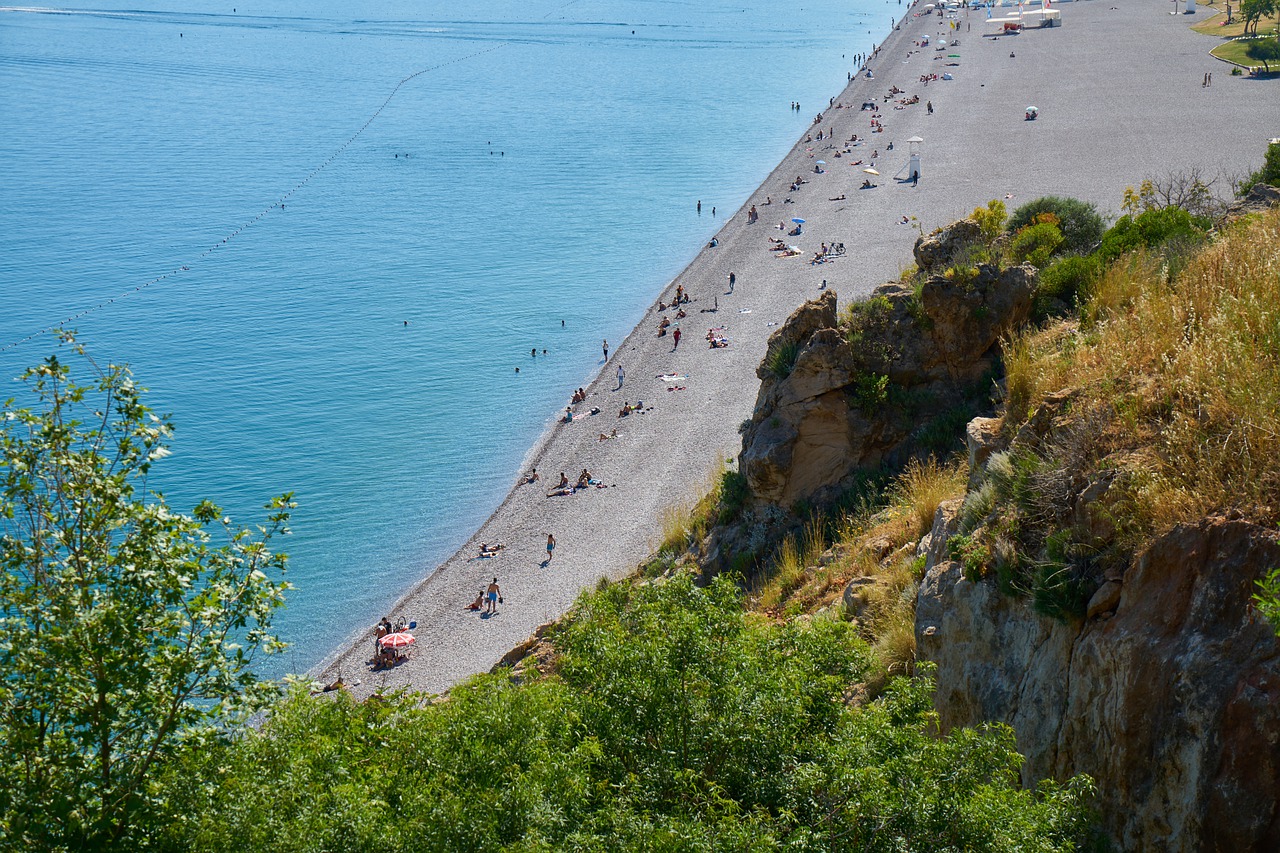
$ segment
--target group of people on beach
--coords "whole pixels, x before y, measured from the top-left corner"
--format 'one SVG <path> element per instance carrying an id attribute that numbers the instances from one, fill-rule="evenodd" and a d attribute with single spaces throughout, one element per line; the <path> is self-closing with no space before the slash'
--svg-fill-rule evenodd
<path id="1" fill-rule="evenodd" d="M 486 615 L 496 614 L 498 605 L 504 603 L 501 594 L 501 590 L 496 576 L 488 586 L 480 590 L 475 600 L 466 609 L 475 612 L 482 612 Z"/>

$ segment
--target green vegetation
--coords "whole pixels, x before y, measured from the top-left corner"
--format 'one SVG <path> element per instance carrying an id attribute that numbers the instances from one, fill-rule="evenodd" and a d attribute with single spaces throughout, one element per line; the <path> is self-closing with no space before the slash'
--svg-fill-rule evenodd
<path id="1" fill-rule="evenodd" d="M 1265 153 L 1263 166 L 1257 171 L 1251 174 L 1240 183 L 1238 189 L 1238 195 L 1245 196 L 1255 184 L 1263 184 L 1280 187 L 1280 143 L 1270 143 Z"/>
<path id="2" fill-rule="evenodd" d="M 1246 42 L 1244 46 L 1245 54 L 1248 58 L 1263 63 L 1264 73 L 1271 73 L 1271 63 L 1280 63 L 1280 33 L 1269 37 L 1263 37 Z"/>
<path id="3" fill-rule="evenodd" d="M 1039 222 L 1051 222 L 1059 227 L 1063 240 L 1061 248 L 1062 252 L 1079 253 L 1090 251 L 1100 240 L 1106 226 L 1094 205 L 1076 199 L 1056 196 L 1044 196 L 1020 206 L 1009 219 L 1007 230 L 1014 235 L 1022 229 Z M 1047 214 L 1052 215 L 1053 220 L 1041 219 Z"/>
<path id="4" fill-rule="evenodd" d="M 136 845 L 145 829 L 160 827 L 168 795 L 154 780 L 164 766 L 209 742 L 275 697 L 274 686 L 257 681 L 250 668 L 255 654 L 279 649 L 269 624 L 288 584 L 268 578 L 284 570 L 285 557 L 268 551 L 269 540 L 285 531 L 291 505 L 287 495 L 271 502 L 268 522 L 254 533 L 232 526 L 218 507 L 205 502 L 188 517 L 170 510 L 161 496 L 144 490 L 151 463 L 165 455 L 172 425 L 149 412 L 127 369 L 113 365 L 101 370 L 67 337 L 76 362 L 97 374 L 92 384 L 78 384 L 69 366 L 55 356 L 23 376 L 35 405 L 23 407 L 10 399 L 0 416 L 0 694 L 0 834 L 9 849 L 44 850 L 125 849 Z"/>
<path id="5" fill-rule="evenodd" d="M 1280 568 L 1274 568 L 1263 579 L 1256 582 L 1260 591 L 1252 597 L 1252 601 L 1259 612 L 1272 626 L 1278 635 L 1280 635 Z"/>
<path id="6" fill-rule="evenodd" d="M 1080 299 L 1088 294 L 1091 287 L 1101 274 L 1102 264 L 1100 256 L 1092 255 L 1073 255 L 1060 258 L 1043 269 L 1033 299 L 1033 319 L 1040 323 L 1049 317 L 1062 311 L 1075 309 Z"/>
<path id="7" fill-rule="evenodd" d="M 1256 36 L 1259 34 L 1259 25 L 1265 19 L 1280 13 L 1276 0 L 1240 0 L 1239 13 L 1244 25 L 1244 33 L 1251 33 Z"/>
<path id="8" fill-rule="evenodd" d="M 1104 236 L 1097 256 L 1105 263 L 1116 260 L 1123 254 L 1145 247 L 1158 247 L 1175 243 L 1194 245 L 1201 243 L 1206 237 L 1211 223 L 1194 217 L 1184 209 L 1177 207 L 1150 208 L 1137 215 L 1123 215 Z"/>
<path id="9" fill-rule="evenodd" d="M 993 198 L 985 208 L 976 208 L 970 216 L 979 226 L 981 238 L 988 245 L 994 244 L 1003 234 L 1008 216 L 1006 207 L 1002 201 Z"/>
<path id="10" fill-rule="evenodd" d="M 1029 263 L 1039 269 L 1046 266 L 1050 257 L 1063 243 L 1063 235 L 1057 225 L 1050 221 L 1038 221 L 1019 230 L 1014 236 L 1009 248 L 1010 259 L 1014 264 Z"/>
<path id="11" fill-rule="evenodd" d="M 793 369 L 800 350 L 799 343 L 794 340 L 781 340 L 771 345 L 765 357 L 764 362 L 766 369 L 779 379 L 784 379 L 789 376 Z"/>
<path id="12" fill-rule="evenodd" d="M 1055 476 L 1115 478 L 1106 503 L 1124 551 L 1132 553 L 1150 537 L 1178 523 L 1233 509 L 1261 522 L 1275 522 L 1280 501 L 1280 332 L 1273 309 L 1280 300 L 1280 279 L 1274 272 L 1280 213 L 1273 212 L 1236 223 L 1211 244 L 1191 253 L 1145 244 L 1156 235 L 1179 242 L 1189 235 L 1204 239 L 1186 213 L 1150 212 L 1118 224 L 1103 247 L 1138 246 L 1101 276 L 1082 310 L 1078 328 L 1066 323 L 1022 335 L 1005 351 L 1008 374 L 1008 430 L 1022 423 L 1053 394 L 1071 388 L 1075 427 L 1039 453 L 1046 474 L 1038 481 L 1051 507 Z"/>
<path id="13" fill-rule="evenodd" d="M 516 687 L 502 675 L 480 677 L 453 691 L 448 701 L 420 708 L 410 696 L 357 705 L 343 696 L 321 703 L 296 693 L 277 708 L 265 730 L 217 744 L 170 770 L 175 810 L 166 843 L 212 851 L 421 849 L 442 850 L 654 850 L 904 849 L 1069 850 L 1087 833 L 1090 783 L 1084 778 L 1022 791 L 1011 730 L 1000 725 L 937 736 L 928 677 L 894 680 L 880 699 L 860 706 L 847 703 L 847 690 L 870 669 L 870 657 L 848 623 L 820 619 L 775 625 L 744 614 L 735 587 L 725 579 L 701 590 L 685 575 L 638 588 L 621 583 L 585 597 L 555 640 L 561 652 L 559 673 Z"/>

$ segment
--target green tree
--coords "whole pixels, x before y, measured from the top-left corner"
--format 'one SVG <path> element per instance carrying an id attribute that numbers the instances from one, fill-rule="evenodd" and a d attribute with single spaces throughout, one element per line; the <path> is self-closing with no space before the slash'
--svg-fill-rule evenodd
<path id="1" fill-rule="evenodd" d="M 125 846 L 163 795 L 152 779 L 169 756 L 263 705 L 275 688 L 256 679 L 250 667 L 256 654 L 279 649 L 269 625 L 288 585 L 268 576 L 284 570 L 285 557 L 267 549 L 272 536 L 285 533 L 291 504 L 287 495 L 271 501 L 268 522 L 254 531 L 235 528 L 214 504 L 202 502 L 189 517 L 170 510 L 161 495 L 146 490 L 146 477 L 154 460 L 165 456 L 172 424 L 150 412 L 126 367 L 99 368 L 68 335 L 69 348 L 97 377 L 88 385 L 77 384 L 68 365 L 55 356 L 22 376 L 35 403 L 23 408 L 10 398 L 0 413 L 0 835 L 23 850 L 106 849 Z"/>
<path id="2" fill-rule="evenodd" d="M 1276 11 L 1276 0 L 1241 0 L 1240 7 L 1240 14 L 1244 21 L 1244 31 L 1247 35 L 1251 31 L 1255 36 L 1261 19 L 1272 14 Z"/>
<path id="3" fill-rule="evenodd" d="M 821 617 L 778 624 L 743 612 L 739 591 L 723 576 L 704 589 L 683 572 L 655 583 L 613 585 L 580 598 L 574 614 L 552 634 L 560 674 L 526 670 L 518 686 L 508 672 L 479 676 L 453 689 L 444 703 L 404 694 L 359 703 L 342 694 L 320 701 L 297 691 L 275 706 L 265 727 L 213 745 L 166 768 L 173 799 L 160 844 L 172 849 L 224 853 L 284 849 L 300 853 L 379 850 L 642 851 L 852 850 L 891 853 L 905 850 L 1064 851 L 1077 849 L 1090 835 L 1092 783 L 1085 777 L 1023 790 L 1012 729 L 998 725 L 939 734 L 929 666 L 921 664 L 919 678 L 893 680 L 882 698 L 864 703 L 853 696 L 872 663 L 852 623 Z"/>
<path id="4" fill-rule="evenodd" d="M 1269 63 L 1275 61 L 1280 62 L 1280 35 L 1251 41 L 1245 46 L 1245 51 L 1248 56 L 1263 63 L 1265 72 L 1270 72 Z"/>

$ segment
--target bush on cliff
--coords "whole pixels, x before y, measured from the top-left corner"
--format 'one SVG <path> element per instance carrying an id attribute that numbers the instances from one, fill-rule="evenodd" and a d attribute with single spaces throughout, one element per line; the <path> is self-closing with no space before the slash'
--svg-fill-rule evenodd
<path id="1" fill-rule="evenodd" d="M 1240 182 L 1237 188 L 1237 194 L 1243 198 L 1255 184 L 1263 184 L 1280 187 L 1280 142 L 1271 142 L 1265 152 L 1263 166 Z"/>
<path id="2" fill-rule="evenodd" d="M 454 690 L 447 701 L 423 707 L 408 695 L 356 704 L 343 694 L 323 702 L 294 693 L 261 730 L 215 746 L 171 772 L 173 819 L 161 846 L 241 853 L 247 850 L 729 850 L 1074 849 L 1087 831 L 1090 783 L 1084 778 L 1023 791 L 1011 729 L 999 725 L 938 735 L 929 678 L 895 679 L 881 699 L 858 708 L 845 695 L 869 667 L 868 654 L 848 623 L 817 619 L 776 624 L 744 613 L 735 586 L 723 579 L 702 590 L 681 574 L 661 584 L 611 586 L 583 598 L 557 639 L 561 672 L 517 686 L 506 675 L 482 676 Z"/>
<path id="3" fill-rule="evenodd" d="M 1009 256 L 1013 264 L 1030 263 L 1038 269 L 1043 269 L 1048 263 L 1049 258 L 1063 243 L 1063 234 L 1056 224 L 1048 220 L 1027 226 L 1016 233 L 1009 246 Z"/>
<path id="4" fill-rule="evenodd" d="M 1061 251 L 1068 253 L 1082 253 L 1090 251 L 1101 239 L 1105 226 L 1102 218 L 1092 204 L 1073 198 L 1053 196 L 1045 196 L 1027 203 L 1016 209 L 1010 218 L 1007 227 L 1009 233 L 1014 234 L 1036 222 L 1038 217 L 1048 214 L 1055 216 L 1063 238 Z"/>
<path id="5" fill-rule="evenodd" d="M 1203 242 L 1211 226 L 1208 220 L 1196 217 L 1180 207 L 1149 208 L 1138 215 L 1123 215 L 1103 237 L 1098 253 L 1100 260 L 1105 263 L 1113 262 L 1126 253 L 1142 248 L 1152 248 L 1175 242 L 1194 246 Z"/>
<path id="6" fill-rule="evenodd" d="M 1126 262 L 1113 265 L 1097 280 L 1077 326 L 1059 325 L 1019 336 L 1005 352 L 1008 377 L 1006 430 L 1014 431 L 1047 405 L 1048 418 L 1070 416 L 1051 442 L 1034 451 L 1059 475 L 1038 481 L 1045 486 L 1107 478 L 1107 522 L 1122 549 L 1132 554 L 1153 534 L 1215 512 L 1235 510 L 1263 523 L 1280 522 L 1280 330 L 1274 314 L 1280 301 L 1280 276 L 1276 275 L 1280 212 L 1275 210 L 1230 226 L 1214 244 L 1172 258 L 1167 250 L 1137 249 Z M 1197 225 L 1182 211 L 1150 211 L 1132 219 L 1112 244 L 1172 235 L 1202 239 Z M 1070 489 L 1064 489 L 1058 502 L 1070 500 Z M 1069 515 L 1069 504 L 1057 509 Z"/>

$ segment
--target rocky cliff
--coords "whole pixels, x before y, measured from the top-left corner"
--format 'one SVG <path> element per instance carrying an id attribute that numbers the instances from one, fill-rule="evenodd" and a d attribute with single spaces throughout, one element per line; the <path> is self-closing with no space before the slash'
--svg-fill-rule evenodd
<path id="1" fill-rule="evenodd" d="M 1024 783 L 1085 773 L 1097 780 L 1104 824 L 1123 850 L 1280 850 L 1280 643 L 1269 625 L 1254 617 L 1249 602 L 1262 567 L 1280 565 L 1280 543 L 1274 530 L 1220 517 L 1178 527 L 1156 540 L 1128 567 L 1109 576 L 1091 597 L 1085 618 L 1063 622 L 1037 613 L 1027 598 L 1002 594 L 994 577 L 970 580 L 962 563 L 949 558 L 947 543 L 957 531 L 959 500 L 939 509 L 916 613 L 918 655 L 938 664 L 937 706 L 944 729 L 998 719 L 1013 725 L 1025 758 Z"/>
<path id="2" fill-rule="evenodd" d="M 964 220 L 916 242 L 918 272 L 915 280 L 878 287 L 866 302 L 854 304 L 844 318 L 837 317 L 836 294 L 829 292 L 799 308 L 769 339 L 769 354 L 758 370 L 761 386 L 752 418 L 745 428 L 740 467 L 755 503 L 788 508 L 799 499 L 822 501 L 835 495 L 855 474 L 896 460 L 913 447 L 932 421 L 956 408 L 991 371 L 1001 336 L 1027 322 L 1036 278 L 1034 267 L 947 266 L 977 235 L 977 224 Z"/>

